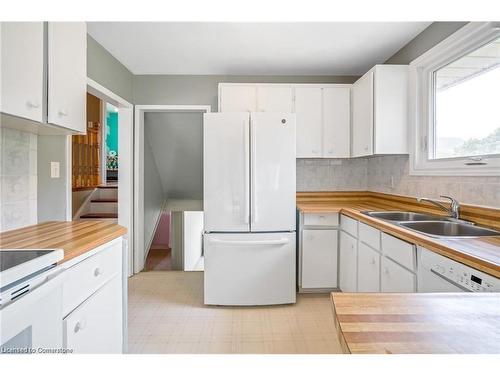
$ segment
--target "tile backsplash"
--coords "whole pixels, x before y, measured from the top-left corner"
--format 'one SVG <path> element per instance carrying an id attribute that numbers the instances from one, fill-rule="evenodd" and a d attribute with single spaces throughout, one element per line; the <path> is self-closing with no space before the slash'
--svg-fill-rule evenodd
<path id="1" fill-rule="evenodd" d="M 368 190 L 402 195 L 415 196 L 423 196 L 431 198 L 438 198 L 441 194 L 453 196 L 462 203 L 485 206 L 496 207 L 500 207 L 500 177 L 496 176 L 409 176 L 409 159 L 408 155 L 397 155 L 395 156 L 379 156 L 368 158 L 367 172 L 368 178 Z M 393 179 L 393 187 L 391 187 L 391 175 Z"/>
<path id="2" fill-rule="evenodd" d="M 0 128 L 0 231 L 13 229 L 37 223 L 37 135 L 7 128 Z"/>
<path id="3" fill-rule="evenodd" d="M 458 199 L 462 203 L 495 207 L 500 207 L 500 177 L 467 177 L 445 176 L 409 176 L 409 159 L 408 155 L 393 155 L 389 156 L 377 156 L 365 158 L 347 159 L 297 159 L 297 191 L 366 190 L 409 196 L 424 196 L 437 199 L 441 194 L 450 195 Z"/>

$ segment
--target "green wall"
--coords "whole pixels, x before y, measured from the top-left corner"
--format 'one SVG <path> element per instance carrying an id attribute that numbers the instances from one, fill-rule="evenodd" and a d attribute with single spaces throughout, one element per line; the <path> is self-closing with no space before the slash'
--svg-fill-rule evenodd
<path id="1" fill-rule="evenodd" d="M 108 111 L 107 114 L 107 119 L 106 119 L 108 131 L 107 130 L 106 140 L 107 152 L 111 151 L 115 151 L 118 156 L 118 112 L 112 112 Z"/>

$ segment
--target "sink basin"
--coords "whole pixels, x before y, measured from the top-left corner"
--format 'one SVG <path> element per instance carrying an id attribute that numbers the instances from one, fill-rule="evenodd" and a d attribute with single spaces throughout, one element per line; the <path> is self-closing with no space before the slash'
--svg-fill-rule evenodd
<path id="1" fill-rule="evenodd" d="M 458 238 L 471 237 L 494 236 L 500 236 L 500 232 L 486 228 L 476 226 L 468 224 L 446 221 L 410 221 L 408 222 L 400 222 L 398 225 L 424 234 L 432 237 L 443 238 L 452 238 L 456 237 Z"/>
<path id="2" fill-rule="evenodd" d="M 372 217 L 384 220 L 399 222 L 404 221 L 430 221 L 428 220 L 437 221 L 446 221 L 450 218 L 427 214 L 411 212 L 387 211 L 383 211 L 379 212 L 375 211 L 369 211 L 367 212 L 362 212 L 365 214 Z"/>

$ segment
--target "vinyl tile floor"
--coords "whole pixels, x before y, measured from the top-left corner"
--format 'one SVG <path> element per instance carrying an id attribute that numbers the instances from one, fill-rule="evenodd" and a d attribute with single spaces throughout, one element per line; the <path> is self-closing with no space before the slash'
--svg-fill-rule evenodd
<path id="1" fill-rule="evenodd" d="M 237 354 L 316 354 L 341 353 L 341 348 L 337 338 L 328 294 L 297 294 L 297 303 L 292 305 L 253 307 L 224 307 L 204 306 L 203 301 L 203 272 L 159 271 L 141 273 L 129 279 L 129 328 L 128 333 L 129 343 L 128 352 L 148 354 Z"/>

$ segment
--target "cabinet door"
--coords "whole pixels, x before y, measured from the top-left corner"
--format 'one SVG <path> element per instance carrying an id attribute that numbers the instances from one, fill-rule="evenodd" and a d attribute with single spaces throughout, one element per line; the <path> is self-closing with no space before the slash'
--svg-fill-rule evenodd
<path id="1" fill-rule="evenodd" d="M 64 336 L 64 348 L 73 349 L 74 353 L 103 354 L 121 353 L 123 344 L 122 337 L 122 303 L 121 274 L 112 279 L 65 318 L 63 322 Z"/>
<path id="2" fill-rule="evenodd" d="M 380 254 L 366 245 L 360 242 L 358 245 L 358 256 L 357 273 L 358 277 L 357 288 L 358 292 L 380 292 Z"/>
<path id="3" fill-rule="evenodd" d="M 87 82 L 86 63 L 86 24 L 82 22 L 49 22 L 48 27 L 48 122 L 80 133 L 86 133 L 86 86 Z"/>
<path id="4" fill-rule="evenodd" d="M 256 95 L 257 87 L 252 85 L 221 85 L 220 89 L 219 112 L 255 112 L 257 109 L 257 102 Z"/>
<path id="5" fill-rule="evenodd" d="M 338 241 L 338 230 L 303 230 L 302 247 L 302 288 L 333 288 L 337 287 L 337 263 Z"/>
<path id="6" fill-rule="evenodd" d="M 296 133 L 297 139 L 297 158 L 317 158 L 322 156 L 322 89 L 315 87 L 296 87 L 295 92 Z"/>
<path id="7" fill-rule="evenodd" d="M 414 274 L 386 257 L 382 257 L 381 266 L 381 292 L 416 292 L 416 278 Z"/>
<path id="8" fill-rule="evenodd" d="M 3 22 L 0 24 L 1 40 L 1 82 L 0 103 L 2 112 L 43 123 L 43 114 L 44 100 L 43 96 L 44 70 L 44 31 L 43 22 Z"/>
<path id="9" fill-rule="evenodd" d="M 352 156 L 356 157 L 361 156 L 369 155 L 373 154 L 373 72 L 371 70 L 353 84 L 352 89 Z"/>
<path id="10" fill-rule="evenodd" d="M 323 89 L 323 157 L 330 158 L 342 158 L 350 156 L 350 87 L 327 87 Z"/>
<path id="11" fill-rule="evenodd" d="M 339 259 L 339 288 L 344 292 L 357 292 L 357 239 L 342 231 L 340 232 Z"/>
<path id="12" fill-rule="evenodd" d="M 280 86 L 276 85 L 274 86 L 268 85 L 270 86 L 261 86 L 257 87 L 257 106 L 258 104 L 257 112 L 277 112 L 292 113 L 292 86 Z"/>

